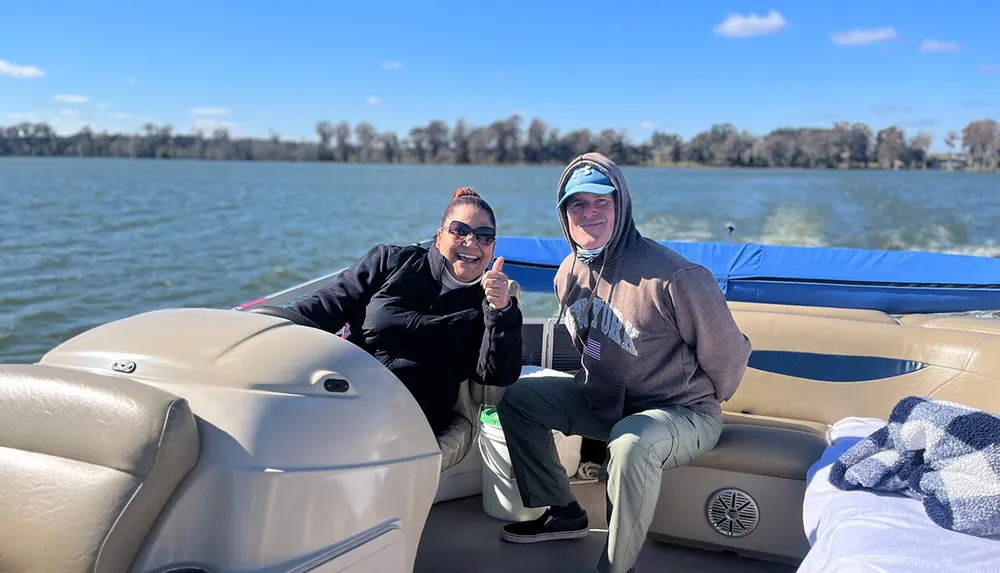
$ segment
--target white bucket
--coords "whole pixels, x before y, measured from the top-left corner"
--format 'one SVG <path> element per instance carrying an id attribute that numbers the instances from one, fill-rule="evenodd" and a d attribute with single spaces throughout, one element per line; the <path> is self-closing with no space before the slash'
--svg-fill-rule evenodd
<path id="1" fill-rule="evenodd" d="M 495 410 L 491 408 L 483 412 L 480 422 L 479 446 L 483 462 L 482 483 L 483 510 L 490 516 L 505 521 L 530 521 L 542 515 L 546 508 L 525 508 L 522 503 L 510 459 L 505 437 L 502 428 L 487 421 L 488 417 L 495 419 Z M 566 436 L 560 432 L 553 430 L 553 436 L 560 461 L 566 470 L 567 477 L 574 476 L 579 466 L 582 441 L 581 436 Z"/>

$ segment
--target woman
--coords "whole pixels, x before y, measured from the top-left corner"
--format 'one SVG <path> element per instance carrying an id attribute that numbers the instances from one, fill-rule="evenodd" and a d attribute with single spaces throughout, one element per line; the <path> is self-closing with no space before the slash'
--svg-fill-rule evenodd
<path id="1" fill-rule="evenodd" d="M 510 386 L 520 375 L 522 342 L 521 337 L 522 315 L 502 269 L 502 258 L 488 271 L 495 249 L 496 221 L 491 207 L 473 189 L 459 188 L 444 213 L 432 247 L 378 245 L 310 297 L 298 302 L 291 309 L 332 333 L 348 325 L 347 339 L 373 355 L 396 375 L 416 399 L 437 436 L 450 424 L 461 383 L 468 379 L 489 386 Z"/>

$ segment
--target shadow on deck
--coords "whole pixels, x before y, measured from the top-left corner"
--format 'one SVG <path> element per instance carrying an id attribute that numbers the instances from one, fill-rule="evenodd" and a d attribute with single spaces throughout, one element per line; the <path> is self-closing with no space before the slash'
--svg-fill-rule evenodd
<path id="1" fill-rule="evenodd" d="M 414 573 L 578 573 L 594 571 L 606 537 L 604 487 L 596 484 L 578 484 L 573 486 L 580 502 L 589 512 L 591 532 L 587 538 L 534 544 L 513 544 L 501 541 L 498 528 L 504 523 L 487 515 L 482 509 L 482 498 L 478 496 L 438 504 L 433 507 L 419 547 Z M 794 573 L 796 567 L 749 559 L 721 553 L 669 545 L 650 539 L 645 544 L 636 567 L 636 573 L 670 573 L 687 572 L 710 573 Z"/>

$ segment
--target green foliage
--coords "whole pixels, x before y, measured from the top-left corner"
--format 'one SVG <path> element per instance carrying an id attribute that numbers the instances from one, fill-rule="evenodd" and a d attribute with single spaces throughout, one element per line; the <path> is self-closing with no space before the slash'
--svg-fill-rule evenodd
<path id="1" fill-rule="evenodd" d="M 624 131 L 606 129 L 595 134 L 584 128 L 562 134 L 536 117 L 524 131 L 518 114 L 485 126 L 470 127 L 461 119 L 451 128 L 441 119 L 413 128 L 402 139 L 393 131 L 378 132 L 372 124 L 364 121 L 352 127 L 346 122 L 319 121 L 316 126 L 317 141 L 290 141 L 271 131 L 268 138 L 232 138 L 227 130 L 219 129 L 212 133 L 174 134 L 172 127 L 147 124 L 136 134 L 95 133 L 87 127 L 72 136 L 60 136 L 46 123 L 24 123 L 0 129 L 0 156 L 62 156 L 342 162 L 456 164 L 564 164 L 583 152 L 598 151 L 625 165 L 822 168 L 922 168 L 943 166 L 987 170 L 1000 166 L 1000 130 L 996 121 L 987 119 L 971 122 L 960 135 L 951 131 L 944 140 L 952 152 L 943 157 L 928 155 L 932 136 L 919 132 L 909 138 L 902 128 L 890 126 L 875 133 L 867 124 L 840 122 L 830 127 L 781 127 L 764 136 L 756 136 L 729 124 L 716 124 L 686 142 L 678 135 L 655 130 L 648 139 L 634 144 Z M 960 154 L 952 153 L 960 142 Z"/>

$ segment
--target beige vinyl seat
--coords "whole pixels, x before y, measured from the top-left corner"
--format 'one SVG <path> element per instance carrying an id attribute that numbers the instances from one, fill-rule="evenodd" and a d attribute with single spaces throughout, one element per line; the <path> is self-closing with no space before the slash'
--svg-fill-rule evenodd
<path id="1" fill-rule="evenodd" d="M 724 428 L 716 447 L 705 455 L 691 462 L 690 466 L 708 468 L 780 478 L 804 480 L 812 463 L 820 458 L 829 443 L 827 436 L 829 428 L 826 424 L 797 420 L 730 412 L 723 412 Z"/>
<path id="2" fill-rule="evenodd" d="M 0 571 L 27 573 L 123 573 L 128 571 L 165 506 L 200 458 L 199 426 L 186 401 L 162 390 L 125 378 L 40 365 L 5 365 L 0 368 L 0 532 Z"/>
<path id="3" fill-rule="evenodd" d="M 471 448 L 474 432 L 472 422 L 461 413 L 456 412 L 449 427 L 437 437 L 438 445 L 442 451 L 441 470 L 443 472 L 455 466 Z M 471 384 L 471 382 L 467 382 L 464 386 Z"/>
<path id="4" fill-rule="evenodd" d="M 721 549 L 768 560 L 798 563 L 812 548 L 803 528 L 802 513 L 810 468 L 822 457 L 829 443 L 831 425 L 848 418 L 887 419 L 898 400 L 911 395 L 926 396 L 996 412 L 998 402 L 996 357 L 1000 355 L 1000 338 L 994 322 L 968 317 L 892 316 L 876 311 L 731 303 L 735 320 L 753 343 L 754 353 L 737 393 L 723 405 L 724 429 L 714 450 L 684 466 L 666 471 L 650 533 L 657 538 L 682 545 Z"/>

